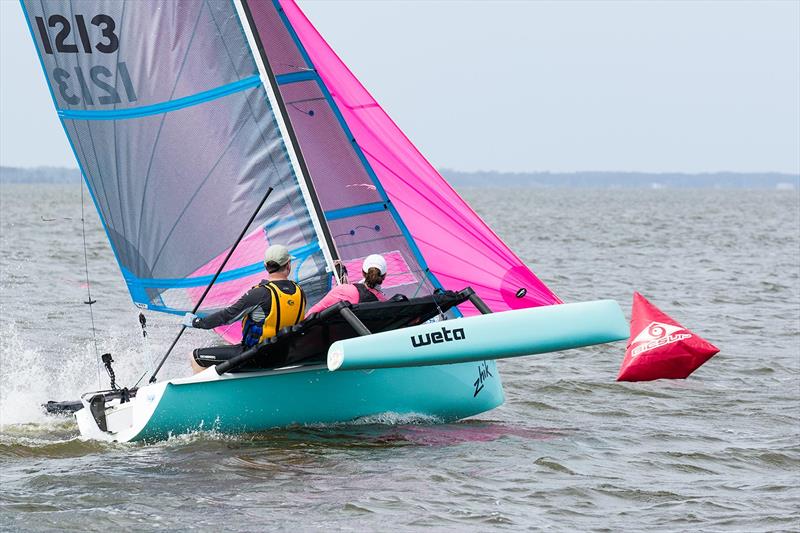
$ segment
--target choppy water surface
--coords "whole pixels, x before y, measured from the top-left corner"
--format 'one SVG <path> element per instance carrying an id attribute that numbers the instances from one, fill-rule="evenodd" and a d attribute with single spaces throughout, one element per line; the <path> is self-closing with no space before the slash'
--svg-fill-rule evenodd
<path id="1" fill-rule="evenodd" d="M 230 530 L 291 529 L 405 529 L 702 530 L 773 531 L 800 530 L 800 198 L 796 192 L 681 190 L 464 190 L 467 200 L 565 302 L 613 297 L 629 312 L 632 292 L 637 289 L 668 313 L 720 347 L 722 351 L 687 380 L 631 384 L 614 382 L 625 343 L 500 362 L 508 402 L 502 407 L 473 419 L 446 425 L 386 415 L 352 426 L 307 427 L 238 437 L 199 433 L 154 445 L 104 444 L 82 441 L 72 420 L 46 418 L 37 405 L 48 399 L 71 399 L 98 384 L 85 290 L 79 188 L 57 186 L 4 186 L 0 191 L 0 530 L 106 530 L 110 528 Z M 151 354 L 161 353 L 176 331 L 176 319 L 150 314 L 148 347 L 95 214 L 87 205 L 88 256 L 100 350 L 114 352 L 119 383 L 129 384 L 137 380 Z M 189 372 L 183 352 L 172 359 L 164 375 L 182 375 Z M 192 332 L 182 351 L 203 340 L 204 332 Z"/>

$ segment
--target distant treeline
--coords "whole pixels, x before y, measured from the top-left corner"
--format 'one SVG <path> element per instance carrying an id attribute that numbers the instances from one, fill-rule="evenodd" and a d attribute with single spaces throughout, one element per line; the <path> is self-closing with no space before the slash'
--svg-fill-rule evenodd
<path id="1" fill-rule="evenodd" d="M 79 184 L 80 174 L 79 170 L 74 168 L 54 167 L 44 167 L 26 168 L 6 167 L 2 166 L 0 169 L 0 183 L 24 183 Z"/>
<path id="2" fill-rule="evenodd" d="M 518 173 L 506 173 L 490 171 L 464 172 L 442 169 L 440 173 L 454 186 L 532 187 L 605 188 L 737 188 L 760 189 L 800 189 L 800 174 L 772 173 L 742 173 L 726 172 L 690 174 L 686 173 L 597 172 L 554 173 L 544 172 Z"/>
<path id="3" fill-rule="evenodd" d="M 555 173 L 543 172 L 519 173 L 506 173 L 489 171 L 473 172 L 464 172 L 447 169 L 441 169 L 442 174 L 454 187 L 513 187 L 620 188 L 737 188 L 760 189 L 800 189 L 800 174 L 772 173 L 740 173 L 726 172 L 693 174 L 683 173 L 596 172 Z M 0 183 L 72 183 L 77 184 L 80 176 L 77 169 L 54 167 L 20 168 L 9 167 L 0 167 Z"/>

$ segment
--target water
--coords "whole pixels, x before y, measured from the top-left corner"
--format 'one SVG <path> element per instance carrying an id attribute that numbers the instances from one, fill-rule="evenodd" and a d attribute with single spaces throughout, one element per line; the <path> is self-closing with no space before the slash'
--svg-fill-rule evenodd
<path id="1" fill-rule="evenodd" d="M 105 530 L 113 528 L 250 531 L 264 529 L 435 530 L 538 529 L 562 530 L 785 531 L 800 530 L 800 197 L 792 191 L 467 189 L 463 195 L 564 301 L 616 298 L 629 313 L 632 290 L 638 290 L 662 309 L 721 348 L 721 352 L 687 380 L 628 384 L 615 382 L 625 343 L 500 362 L 507 398 L 503 407 L 469 420 L 445 425 L 387 415 L 352 426 L 306 427 L 245 436 L 195 434 L 152 445 L 82 442 L 73 421 L 45 417 L 37 405 L 48 399 L 70 399 L 99 384 L 84 280 L 79 188 L 31 185 L 0 188 L 0 530 Z M 138 380 L 150 354 L 161 353 L 177 330 L 177 319 L 150 314 L 148 347 L 93 209 L 87 212 L 88 256 L 99 352 L 112 351 L 119 381 L 126 385 Z M 188 374 L 186 353 L 176 353 L 167 366 L 164 376 Z M 205 340 L 206 332 L 192 331 L 178 352 Z"/>

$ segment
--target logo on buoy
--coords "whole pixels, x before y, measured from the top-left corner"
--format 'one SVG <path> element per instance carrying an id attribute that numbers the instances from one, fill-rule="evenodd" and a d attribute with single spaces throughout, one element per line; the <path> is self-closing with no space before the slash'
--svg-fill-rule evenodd
<path id="1" fill-rule="evenodd" d="M 677 333 L 680 331 L 687 331 L 682 327 L 653 321 L 636 336 L 631 344 L 640 344 L 631 351 L 631 356 L 635 357 L 643 353 L 658 347 L 674 343 L 692 337 L 691 333 Z"/>

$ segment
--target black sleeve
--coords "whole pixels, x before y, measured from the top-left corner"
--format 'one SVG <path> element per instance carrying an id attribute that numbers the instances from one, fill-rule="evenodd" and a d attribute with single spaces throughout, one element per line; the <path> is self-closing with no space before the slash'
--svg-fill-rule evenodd
<path id="1" fill-rule="evenodd" d="M 240 298 L 237 302 L 226 308 L 205 317 L 196 317 L 193 322 L 193 327 L 201 329 L 211 329 L 225 324 L 229 324 L 239 319 L 256 308 L 265 301 L 265 291 L 269 289 L 259 286 L 251 289 Z"/>

